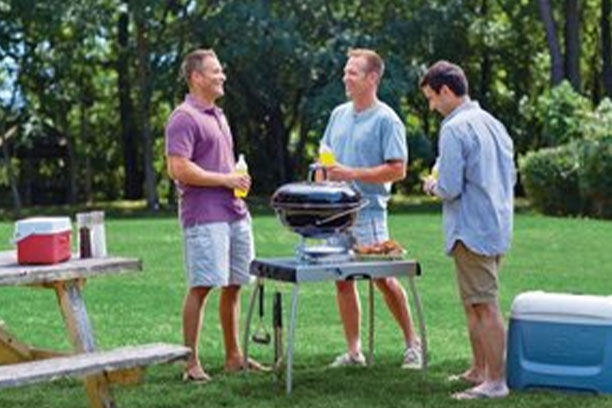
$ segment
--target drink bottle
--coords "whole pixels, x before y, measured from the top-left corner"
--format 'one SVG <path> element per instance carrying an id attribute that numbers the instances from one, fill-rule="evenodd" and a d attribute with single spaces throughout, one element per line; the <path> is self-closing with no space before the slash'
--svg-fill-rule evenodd
<path id="1" fill-rule="evenodd" d="M 248 174 L 248 167 L 243 154 L 241 154 L 240 153 L 238 162 L 236 164 L 234 172 L 237 174 L 243 175 Z M 234 196 L 239 198 L 243 198 L 247 196 L 248 192 L 248 190 L 240 189 L 235 187 L 234 192 Z"/>
<path id="2" fill-rule="evenodd" d="M 319 149 L 319 159 L 320 163 L 324 166 L 332 166 L 334 165 L 336 161 L 335 156 L 332 150 L 328 145 L 322 144 Z"/>

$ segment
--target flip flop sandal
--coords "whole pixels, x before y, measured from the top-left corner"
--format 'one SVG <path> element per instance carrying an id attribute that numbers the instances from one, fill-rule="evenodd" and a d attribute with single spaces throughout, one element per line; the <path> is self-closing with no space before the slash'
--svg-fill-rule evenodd
<path id="1" fill-rule="evenodd" d="M 474 385 L 478 385 L 482 383 L 482 381 L 477 381 L 471 378 L 467 377 L 462 374 L 454 374 L 447 377 L 447 382 L 452 383 L 456 383 L 460 382 Z"/>
<path id="2" fill-rule="evenodd" d="M 197 374 L 192 373 L 189 369 L 183 372 L 182 381 L 187 382 L 195 384 L 203 384 L 208 382 L 212 379 L 211 378 L 208 374 L 206 374 L 201 368 Z"/>
<path id="3" fill-rule="evenodd" d="M 492 396 L 486 393 L 472 390 L 465 390 L 467 391 L 458 392 L 451 395 L 451 399 L 452 398 L 456 400 L 468 400 L 483 399 L 487 399 L 492 398 Z"/>
<path id="4" fill-rule="evenodd" d="M 248 367 L 247 367 L 249 371 L 270 372 L 271 368 L 256 361 L 250 358 L 248 360 Z M 241 371 L 244 367 L 241 365 L 237 367 L 225 367 L 224 370 L 227 373 L 232 373 Z"/>
<path id="5" fill-rule="evenodd" d="M 502 398 L 508 395 L 508 393 L 502 395 L 489 392 L 482 391 L 471 389 L 469 389 L 464 391 L 455 393 L 450 396 L 456 400 L 466 400 L 485 399 Z"/>

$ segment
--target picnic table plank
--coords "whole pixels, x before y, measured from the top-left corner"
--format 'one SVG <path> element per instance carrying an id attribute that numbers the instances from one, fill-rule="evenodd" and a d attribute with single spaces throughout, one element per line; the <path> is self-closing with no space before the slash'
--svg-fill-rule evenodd
<path id="1" fill-rule="evenodd" d="M 141 260 L 134 258 L 119 257 L 111 256 L 99 258 L 91 258 L 81 259 L 74 256 L 71 260 L 51 265 L 18 265 L 16 251 L 2 251 L 0 254 L 0 286 L 7 286 L 41 284 L 47 284 L 58 281 L 63 281 L 71 279 L 86 278 L 98 275 L 115 274 L 138 271 L 142 270 L 142 264 Z"/>
<path id="2" fill-rule="evenodd" d="M 109 256 L 98 258 L 79 259 L 78 255 L 67 261 L 50 265 L 18 265 L 16 251 L 0 251 L 0 286 L 30 286 L 54 289 L 61 312 L 75 353 L 83 353 L 90 356 L 96 353 L 95 337 L 82 294 L 83 287 L 88 277 L 139 271 L 143 270 L 140 259 Z M 92 408 L 112 408 L 117 407 L 110 392 L 110 383 L 132 383 L 140 377 L 140 367 L 112 368 L 112 375 L 96 370 L 85 372 L 84 383 L 88 399 Z M 8 338 L 0 343 L 0 358 L 13 362 L 17 359 L 27 360 L 43 358 L 49 358 L 44 361 L 55 361 L 50 351 L 29 348 L 33 355 L 26 354 Z M 73 360 L 75 356 L 65 357 Z"/>
<path id="3" fill-rule="evenodd" d="M 137 367 L 144 367 L 154 364 L 166 363 L 187 358 L 190 352 L 189 348 L 183 346 L 161 343 L 154 343 L 142 345 L 124 347 L 111 350 L 78 354 L 65 357 L 59 357 L 4 366 L 0 366 L 0 388 L 17 387 L 44 381 L 51 381 L 62 377 L 83 376 L 99 373 L 117 371 Z"/>

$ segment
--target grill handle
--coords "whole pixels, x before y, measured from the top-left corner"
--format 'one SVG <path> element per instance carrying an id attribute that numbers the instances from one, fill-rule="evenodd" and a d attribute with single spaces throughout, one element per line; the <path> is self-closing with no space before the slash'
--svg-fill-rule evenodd
<path id="1" fill-rule="evenodd" d="M 315 178 L 317 170 L 322 170 L 323 174 L 323 180 L 327 180 L 327 171 L 326 167 L 319 163 L 313 163 L 309 165 L 309 168 L 307 177 L 307 181 L 311 182 L 315 182 Z"/>
<path id="2" fill-rule="evenodd" d="M 334 220 L 344 216 L 358 211 L 364 208 L 369 204 L 369 200 L 367 199 L 363 199 L 358 206 L 335 214 L 322 220 L 319 220 L 315 222 L 315 226 L 320 226 Z"/>

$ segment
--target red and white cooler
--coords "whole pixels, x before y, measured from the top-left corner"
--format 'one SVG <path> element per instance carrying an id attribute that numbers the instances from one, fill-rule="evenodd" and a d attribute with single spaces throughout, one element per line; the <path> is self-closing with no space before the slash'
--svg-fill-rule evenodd
<path id="1" fill-rule="evenodd" d="M 54 264 L 70 259 L 71 253 L 71 222 L 69 217 L 33 217 L 20 220 L 15 223 L 14 241 L 17 245 L 17 256 L 19 264 Z"/>

